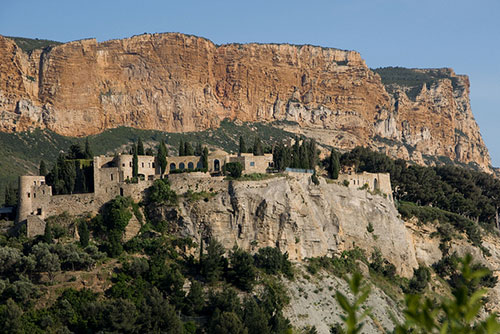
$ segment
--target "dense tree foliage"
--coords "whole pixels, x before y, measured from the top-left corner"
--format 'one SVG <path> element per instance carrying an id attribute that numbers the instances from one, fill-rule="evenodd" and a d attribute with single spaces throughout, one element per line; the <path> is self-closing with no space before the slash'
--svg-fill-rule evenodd
<path id="1" fill-rule="evenodd" d="M 435 207 L 458 214 L 483 223 L 494 224 L 496 216 L 496 210 L 500 205 L 500 180 L 488 174 L 456 166 L 447 165 L 432 167 L 409 165 L 405 160 L 393 160 L 383 154 L 374 152 L 364 148 L 359 147 L 341 156 L 341 165 L 355 165 L 358 171 L 377 172 L 385 172 L 390 173 L 392 186 L 397 200 L 413 202 L 419 205 Z"/>
<path id="2" fill-rule="evenodd" d="M 144 145 L 142 141 L 141 137 L 138 138 L 137 147 L 137 155 L 145 155 Z"/>
<path id="3" fill-rule="evenodd" d="M 319 153 L 317 149 L 315 139 L 307 140 L 303 140 L 301 144 L 300 141 L 297 137 L 295 143 L 291 148 L 281 143 L 274 147 L 273 158 L 275 168 L 282 171 L 287 167 L 305 169 L 314 169 L 318 163 L 318 155 Z"/>
<path id="4" fill-rule="evenodd" d="M 247 153 L 247 149 L 245 141 L 242 135 L 241 137 L 240 135 L 239 140 L 239 147 L 238 152 L 240 156 L 243 153 Z"/>
<path id="5" fill-rule="evenodd" d="M 67 154 L 61 153 L 49 173 L 41 169 L 45 164 L 42 160 L 40 167 L 40 173 L 45 172 L 47 184 L 53 187 L 52 188 L 53 194 L 62 194 L 83 193 L 92 192 L 94 187 L 93 182 L 93 169 L 92 160 L 93 156 L 87 140 L 84 150 L 79 144 L 72 144 L 69 149 Z"/>
<path id="6" fill-rule="evenodd" d="M 224 167 L 225 173 L 234 178 L 237 178 L 241 176 L 243 171 L 243 167 L 241 163 L 239 162 L 229 162 L 224 165 Z"/>
<path id="7" fill-rule="evenodd" d="M 158 150 L 157 156 L 157 160 L 159 165 L 161 174 L 164 174 L 166 170 L 167 164 L 167 160 L 168 152 L 164 141 L 162 139 L 161 141 Z"/>

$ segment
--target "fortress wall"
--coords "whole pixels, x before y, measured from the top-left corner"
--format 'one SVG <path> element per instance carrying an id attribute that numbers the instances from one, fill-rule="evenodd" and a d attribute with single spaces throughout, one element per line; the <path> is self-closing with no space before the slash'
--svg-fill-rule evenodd
<path id="1" fill-rule="evenodd" d="M 136 202 L 138 202 L 142 200 L 146 190 L 147 189 L 153 185 L 154 181 L 152 180 L 145 180 L 141 181 L 141 180 L 137 183 L 131 183 L 129 184 L 125 183 L 121 185 L 120 190 L 120 195 L 125 196 L 129 196 Z"/>
<path id="2" fill-rule="evenodd" d="M 374 191 L 377 189 L 384 194 L 387 194 L 392 201 L 392 191 L 390 179 L 390 175 L 387 173 L 374 173 L 362 172 L 364 173 L 348 174 L 340 174 L 338 180 L 343 183 L 345 180 L 349 182 L 349 188 L 354 188 L 356 189 L 362 187 L 367 183 L 369 191 Z"/>
<path id="3" fill-rule="evenodd" d="M 44 217 L 59 215 L 66 212 L 72 215 L 77 215 L 82 214 L 88 212 L 93 214 L 97 213 L 100 208 L 105 202 L 105 201 L 97 199 L 93 193 L 87 193 L 83 194 L 61 195 L 55 195 L 50 198 L 50 201 L 46 207 Z"/>
<path id="4" fill-rule="evenodd" d="M 202 192 L 200 191 L 211 192 L 226 191 L 228 188 L 228 181 L 225 181 L 223 176 L 217 177 L 211 177 L 208 173 L 194 172 L 193 173 L 171 174 L 168 177 L 171 187 L 177 194 L 181 194 L 185 193 L 189 190 L 196 192 Z"/>

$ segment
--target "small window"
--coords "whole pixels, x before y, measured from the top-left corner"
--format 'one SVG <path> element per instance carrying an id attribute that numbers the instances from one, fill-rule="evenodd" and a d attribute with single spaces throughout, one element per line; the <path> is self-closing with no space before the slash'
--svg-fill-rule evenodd
<path id="1" fill-rule="evenodd" d="M 254 167 L 255 166 L 255 162 L 253 161 L 251 161 L 250 164 L 251 167 Z"/>
<path id="2" fill-rule="evenodd" d="M 129 162 L 129 167 L 132 167 L 132 162 Z"/>
<path id="3" fill-rule="evenodd" d="M 45 190 L 42 190 L 42 193 L 45 194 Z"/>
<path id="4" fill-rule="evenodd" d="M 39 208 L 37 210 L 37 215 L 42 215 L 42 210 L 43 209 Z"/>
<path id="5" fill-rule="evenodd" d="M 28 191 L 27 196 L 29 199 L 31 196 L 31 195 Z"/>
<path id="6" fill-rule="evenodd" d="M 43 185 L 45 184 L 45 181 L 41 181 L 40 184 Z"/>
<path id="7" fill-rule="evenodd" d="M 33 196 L 33 198 L 36 198 L 36 193 L 34 193 Z"/>
<path id="8" fill-rule="evenodd" d="M 125 167 L 125 163 L 122 163 L 122 167 Z"/>
<path id="9" fill-rule="evenodd" d="M 153 162 L 152 164 L 152 168 L 155 168 L 155 163 Z"/>
<path id="10" fill-rule="evenodd" d="M 36 185 L 36 181 L 34 181 L 34 185 Z"/>
<path id="11" fill-rule="evenodd" d="M 144 162 L 142 162 L 142 168 L 144 168 Z"/>
<path id="12" fill-rule="evenodd" d="M 110 180 L 113 181 L 113 174 L 110 174 Z"/>

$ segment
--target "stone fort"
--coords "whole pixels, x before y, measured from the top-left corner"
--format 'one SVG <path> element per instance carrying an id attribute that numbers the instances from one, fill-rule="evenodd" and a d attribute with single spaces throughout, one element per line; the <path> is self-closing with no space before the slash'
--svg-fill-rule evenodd
<path id="1" fill-rule="evenodd" d="M 207 180 L 220 181 L 224 166 L 229 162 L 239 162 L 243 167 L 243 174 L 260 173 L 267 173 L 273 166 L 273 157 L 271 153 L 260 156 L 255 156 L 251 153 L 235 155 L 219 150 L 209 153 L 207 160 L 208 166 L 206 173 L 181 173 L 203 168 L 202 156 L 189 156 L 167 157 L 167 166 L 163 175 L 155 156 L 138 155 L 138 177 L 136 182 L 131 182 L 133 175 L 133 155 L 123 154 L 112 156 L 101 155 L 93 157 L 93 164 L 94 192 L 62 195 L 53 195 L 51 186 L 47 184 L 44 176 L 19 176 L 19 194 L 18 209 L 16 223 L 26 223 L 28 237 L 44 233 L 45 225 L 44 219 L 67 212 L 72 215 L 78 215 L 86 212 L 95 213 L 107 202 L 118 196 L 129 196 L 135 201 L 140 201 L 143 197 L 145 190 L 151 186 L 155 180 L 163 178 L 168 174 L 179 173 L 183 175 L 176 183 L 175 187 L 182 191 L 184 187 L 180 183 L 188 183 L 189 179 L 201 176 Z M 342 170 L 338 180 L 352 188 L 360 188 L 364 187 L 371 191 L 377 191 L 387 195 L 392 202 L 392 192 L 389 173 L 356 173 L 354 167 L 347 167 Z"/>
<path id="2" fill-rule="evenodd" d="M 133 175 L 133 156 L 128 154 L 121 154 L 114 156 L 94 156 L 93 163 L 94 193 L 87 193 L 56 195 L 52 195 L 52 187 L 47 184 L 44 176 L 19 176 L 19 197 L 16 223 L 28 222 L 28 237 L 38 233 L 36 226 L 45 227 L 44 219 L 65 212 L 76 215 L 86 212 L 96 213 L 102 205 L 119 195 L 124 196 L 129 196 L 136 201 L 140 201 L 144 195 L 144 191 L 152 185 L 154 180 L 162 178 L 167 174 L 174 173 L 192 171 L 203 168 L 202 156 L 192 156 L 167 157 L 167 166 L 163 176 L 155 156 L 138 155 L 138 182 L 131 182 Z M 248 153 L 237 155 L 232 155 L 220 150 L 208 154 L 207 176 L 216 176 L 221 175 L 225 164 L 229 162 L 239 162 L 243 167 L 243 174 L 258 173 L 266 173 L 273 163 L 272 153 L 258 156 Z"/>

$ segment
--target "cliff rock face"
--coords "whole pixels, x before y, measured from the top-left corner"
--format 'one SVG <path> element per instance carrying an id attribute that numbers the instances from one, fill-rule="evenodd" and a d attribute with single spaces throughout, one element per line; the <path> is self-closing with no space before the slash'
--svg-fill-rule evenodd
<path id="1" fill-rule="evenodd" d="M 372 195 L 365 190 L 352 189 L 336 184 L 327 184 L 322 178 L 320 185 L 316 186 L 311 181 L 310 174 L 297 177 L 279 177 L 268 180 L 227 183 L 228 187 L 225 191 L 221 189 L 217 195 L 206 201 L 181 201 L 179 208 L 158 207 L 156 213 L 160 220 L 171 220 L 177 222 L 172 232 L 198 240 L 214 237 L 228 249 L 236 245 L 248 251 L 255 251 L 265 246 L 279 247 L 282 252 L 288 252 L 290 260 L 300 260 L 311 257 L 339 254 L 344 250 L 359 246 L 370 256 L 377 247 L 384 257 L 394 264 L 401 275 L 411 277 L 417 264 L 411 236 L 400 219 L 393 203 L 381 195 Z M 373 232 L 367 232 L 370 222 L 373 227 Z M 175 192 L 181 192 L 174 186 Z M 193 185 L 192 190 L 197 191 Z"/>
<path id="2" fill-rule="evenodd" d="M 0 131 L 23 131 L 34 127 L 47 128 L 63 135 L 80 136 L 98 133 L 108 128 L 123 126 L 178 132 L 202 130 L 216 126 L 225 118 L 252 122 L 291 121 L 296 123 L 294 130 L 314 137 L 325 144 L 346 148 L 362 145 L 380 149 L 394 156 L 425 162 L 427 156 L 444 156 L 464 163 L 475 162 L 484 170 L 490 170 L 490 159 L 471 112 L 468 98 L 469 84 L 466 76 L 456 76 L 450 69 L 431 86 L 422 86 L 415 101 L 409 100 L 402 86 L 399 93 L 388 93 L 379 75 L 368 68 L 358 52 L 307 46 L 256 44 L 232 44 L 218 46 L 205 39 L 181 34 L 146 34 L 121 40 L 113 40 L 100 43 L 93 39 L 77 41 L 26 54 L 9 39 L 0 36 Z"/>

